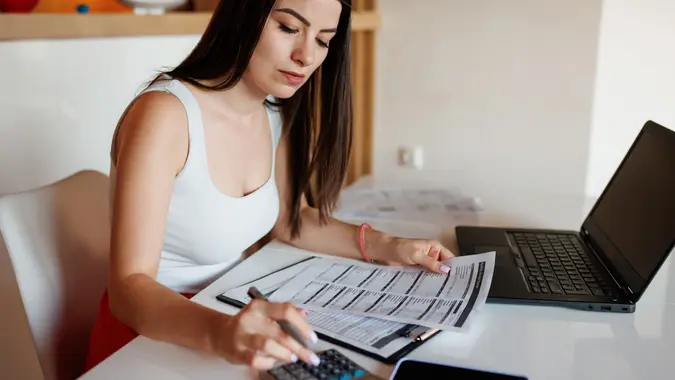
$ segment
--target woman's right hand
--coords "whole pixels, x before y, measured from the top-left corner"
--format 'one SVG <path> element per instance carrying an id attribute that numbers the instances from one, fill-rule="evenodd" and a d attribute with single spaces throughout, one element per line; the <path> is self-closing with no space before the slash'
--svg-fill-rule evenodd
<path id="1" fill-rule="evenodd" d="M 294 362 L 299 359 L 313 365 L 319 365 L 319 359 L 312 351 L 305 348 L 282 330 L 276 321 L 286 320 L 296 328 L 307 340 L 315 343 L 317 338 L 311 327 L 302 314 L 292 303 L 277 303 L 261 300 L 253 300 L 237 314 L 232 316 L 226 316 L 225 322 L 218 325 L 214 342 L 216 351 L 232 363 L 249 365 L 259 370 L 266 370 L 272 368 L 277 360 L 284 362 Z"/>

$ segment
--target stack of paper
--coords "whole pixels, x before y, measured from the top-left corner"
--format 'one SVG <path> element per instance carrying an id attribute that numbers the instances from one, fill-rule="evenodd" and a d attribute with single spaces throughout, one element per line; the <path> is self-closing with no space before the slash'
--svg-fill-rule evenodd
<path id="1" fill-rule="evenodd" d="M 466 331 L 470 325 L 471 318 L 484 304 L 491 284 L 495 262 L 495 252 L 451 258 L 444 263 L 452 268 L 449 274 L 437 274 L 418 267 L 391 267 L 338 259 L 315 257 L 294 265 L 253 282 L 226 292 L 222 296 L 245 304 L 251 301 L 246 292 L 254 285 L 272 301 L 281 302 L 291 302 L 309 312 L 308 319 L 316 331 L 378 355 L 389 356 L 411 343 L 411 338 L 400 333 L 412 326 L 454 331 Z"/>
<path id="2" fill-rule="evenodd" d="M 474 213 L 482 210 L 480 199 L 462 194 L 458 190 L 438 188 L 414 189 L 379 188 L 371 189 L 357 188 L 353 189 L 346 189 L 341 195 L 339 207 L 335 214 L 336 218 L 346 219 L 380 218 L 431 222 L 443 224 L 451 223 L 456 215 L 460 213 Z"/>

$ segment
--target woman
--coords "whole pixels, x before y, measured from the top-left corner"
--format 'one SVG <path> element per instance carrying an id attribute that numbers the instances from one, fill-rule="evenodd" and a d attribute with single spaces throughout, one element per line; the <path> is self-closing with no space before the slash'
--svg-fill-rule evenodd
<path id="1" fill-rule="evenodd" d="M 89 369 L 139 334 L 208 352 L 236 363 L 245 363 L 259 369 L 270 368 L 277 360 L 287 362 L 301 360 L 317 365 L 317 357 L 282 332 L 274 320 L 288 319 L 310 340 L 317 340 L 302 312 L 288 304 L 252 302 L 235 316 L 228 316 L 187 300 L 240 261 L 242 252 L 267 235 L 300 248 L 355 259 L 375 260 L 390 265 L 421 265 L 439 273 L 450 270 L 439 263 L 452 254 L 436 241 L 404 239 L 337 221 L 330 216 L 345 176 L 349 156 L 352 120 L 349 29 L 351 9 L 349 0 L 222 0 L 198 45 L 179 66 L 161 75 L 129 105 L 115 131 L 111 152 L 113 191 L 110 280 L 91 339 Z"/>

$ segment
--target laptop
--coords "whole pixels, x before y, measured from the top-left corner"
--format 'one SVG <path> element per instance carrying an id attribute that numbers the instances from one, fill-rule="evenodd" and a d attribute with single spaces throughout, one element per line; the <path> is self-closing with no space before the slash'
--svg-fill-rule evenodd
<path id="1" fill-rule="evenodd" d="M 491 227 L 461 225 L 455 228 L 460 256 L 496 250 L 496 266 L 487 302 L 517 303 L 560 306 L 586 310 L 631 313 L 635 311 L 636 304 L 675 246 L 675 132 L 649 120 L 642 128 L 598 199 L 577 231 L 547 229 Z"/>

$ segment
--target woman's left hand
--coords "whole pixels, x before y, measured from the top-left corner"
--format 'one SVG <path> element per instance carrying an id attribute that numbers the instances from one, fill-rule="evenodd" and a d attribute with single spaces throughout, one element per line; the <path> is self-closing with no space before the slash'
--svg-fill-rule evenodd
<path id="1" fill-rule="evenodd" d="M 415 239 L 395 237 L 390 237 L 384 241 L 377 253 L 372 259 L 379 262 L 389 265 L 397 265 L 402 266 L 415 265 L 419 265 L 437 273 L 448 273 L 451 269 L 441 262 L 455 256 L 453 253 L 436 240 L 422 239 Z"/>

